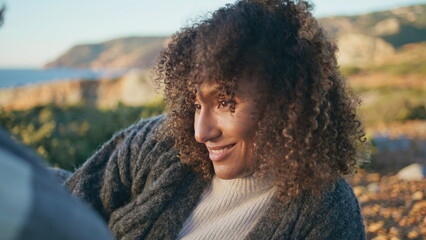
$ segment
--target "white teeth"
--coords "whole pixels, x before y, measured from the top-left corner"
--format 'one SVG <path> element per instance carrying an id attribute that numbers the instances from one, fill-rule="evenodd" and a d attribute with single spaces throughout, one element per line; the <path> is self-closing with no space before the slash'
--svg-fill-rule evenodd
<path id="1" fill-rule="evenodd" d="M 233 146 L 228 146 L 226 147 L 221 149 L 213 150 L 214 149 L 210 150 L 210 151 L 215 154 L 220 154 L 224 152 L 228 149 L 232 147 Z"/>

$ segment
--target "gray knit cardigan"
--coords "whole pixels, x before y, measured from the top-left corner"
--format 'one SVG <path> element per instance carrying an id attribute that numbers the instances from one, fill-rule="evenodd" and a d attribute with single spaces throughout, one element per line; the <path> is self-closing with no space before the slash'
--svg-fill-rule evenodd
<path id="1" fill-rule="evenodd" d="M 144 120 L 117 134 L 109 141 L 80 168 L 74 174 L 66 183 L 71 192 L 90 204 L 105 218 L 113 235 L 118 239 L 175 239 L 182 227 L 184 222 L 196 205 L 203 191 L 210 182 L 180 162 L 172 140 L 157 141 L 154 137 L 154 131 L 161 123 L 164 117 L 157 117 Z M 351 188 L 344 179 L 337 182 L 334 190 L 325 194 L 321 201 L 310 195 L 305 194 L 284 204 L 274 198 L 257 224 L 244 239 L 365 239 L 365 232 L 358 202 Z"/>

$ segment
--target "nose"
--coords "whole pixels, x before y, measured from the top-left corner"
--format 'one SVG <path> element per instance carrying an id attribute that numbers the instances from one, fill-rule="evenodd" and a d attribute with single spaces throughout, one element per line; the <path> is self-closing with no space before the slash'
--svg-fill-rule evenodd
<path id="1" fill-rule="evenodd" d="M 221 135 L 221 130 L 217 123 L 217 120 L 213 114 L 207 109 L 202 109 L 199 113 L 195 113 L 194 120 L 194 136 L 197 142 L 201 143 L 205 143 L 213 140 Z"/>

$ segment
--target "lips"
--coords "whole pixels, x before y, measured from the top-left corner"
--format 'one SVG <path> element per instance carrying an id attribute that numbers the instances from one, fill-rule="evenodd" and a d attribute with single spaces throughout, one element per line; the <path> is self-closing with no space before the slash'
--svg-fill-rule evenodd
<path id="1" fill-rule="evenodd" d="M 231 144 L 229 145 L 223 146 L 207 147 L 207 148 L 209 152 L 209 156 L 210 160 L 215 162 L 223 160 L 231 151 L 235 144 Z"/>

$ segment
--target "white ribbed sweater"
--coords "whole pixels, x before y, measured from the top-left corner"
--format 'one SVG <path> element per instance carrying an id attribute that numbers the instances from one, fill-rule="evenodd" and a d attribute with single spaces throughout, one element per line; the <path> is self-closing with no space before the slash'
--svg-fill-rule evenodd
<path id="1" fill-rule="evenodd" d="M 211 184 L 202 195 L 199 203 L 185 222 L 177 238 L 185 240 L 200 239 L 242 239 L 250 230 L 255 224 L 265 210 L 275 191 L 272 180 L 266 179 L 258 179 L 252 176 L 230 180 L 224 180 L 217 177 L 213 177 Z"/>

